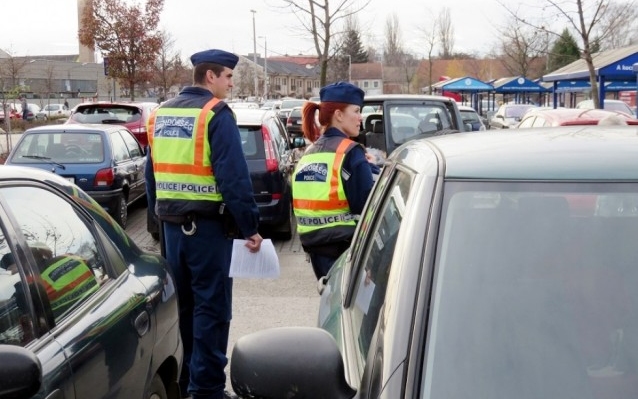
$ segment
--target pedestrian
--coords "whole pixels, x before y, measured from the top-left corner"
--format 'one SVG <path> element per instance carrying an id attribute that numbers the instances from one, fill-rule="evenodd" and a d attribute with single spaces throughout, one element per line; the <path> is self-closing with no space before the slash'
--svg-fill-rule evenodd
<path id="1" fill-rule="evenodd" d="M 180 381 L 182 397 L 214 399 L 230 397 L 225 390 L 228 340 L 231 316 L 232 284 L 229 272 L 233 241 L 229 236 L 233 219 L 246 241 L 246 246 L 252 253 L 260 250 L 262 238 L 258 232 L 259 213 L 253 194 L 251 179 L 243 153 L 240 135 L 233 112 L 224 101 L 233 85 L 232 76 L 239 57 L 223 50 L 212 49 L 193 54 L 190 59 L 193 65 L 193 85 L 184 88 L 178 96 L 162 104 L 150 119 L 148 127 L 149 150 L 146 174 L 149 202 L 162 224 L 163 244 L 166 257 L 174 274 L 179 301 L 181 334 L 184 350 L 184 359 Z"/>
<path id="2" fill-rule="evenodd" d="M 26 121 L 28 120 L 28 104 L 26 98 L 27 97 L 21 97 L 21 101 L 22 117 L 23 120 Z"/>
<path id="3" fill-rule="evenodd" d="M 362 119 L 361 110 L 363 102 L 364 92 L 355 85 L 343 81 L 323 87 L 320 91 L 320 103 L 308 102 L 303 106 L 302 129 L 305 137 L 312 143 L 306 150 L 298 163 L 293 176 L 292 188 L 294 213 L 297 221 L 297 228 L 303 248 L 309 255 L 313 270 L 317 279 L 326 275 L 336 260 L 349 246 L 354 233 L 356 223 L 373 185 L 373 172 L 374 166 L 369 163 L 363 146 L 352 140 L 358 136 Z M 317 111 L 320 129 L 315 122 L 315 115 Z"/>
<path id="4" fill-rule="evenodd" d="M 65 110 L 68 110 L 69 109 L 69 105 L 68 100 L 69 99 L 65 98 L 64 103 L 63 105 Z"/>

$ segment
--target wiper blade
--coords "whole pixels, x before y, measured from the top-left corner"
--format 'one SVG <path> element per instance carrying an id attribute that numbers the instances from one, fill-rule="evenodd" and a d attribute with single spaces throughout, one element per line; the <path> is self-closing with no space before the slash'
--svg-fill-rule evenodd
<path id="1" fill-rule="evenodd" d="M 61 169 L 65 170 L 66 168 L 64 165 L 53 160 L 49 157 L 42 156 L 36 155 L 23 155 L 22 157 L 24 158 L 35 159 L 47 162 L 51 164 L 53 164 Z"/>

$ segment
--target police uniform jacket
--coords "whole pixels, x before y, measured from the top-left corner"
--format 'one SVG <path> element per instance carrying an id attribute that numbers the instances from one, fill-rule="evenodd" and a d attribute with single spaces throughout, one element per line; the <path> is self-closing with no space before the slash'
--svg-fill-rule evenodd
<path id="1" fill-rule="evenodd" d="M 233 216 L 243 235 L 247 238 L 257 233 L 259 218 L 259 212 L 253 196 L 253 190 L 247 165 L 244 156 L 236 120 L 232 111 L 228 105 L 224 103 L 216 108 L 215 115 L 210 122 L 208 128 L 208 138 L 211 148 L 211 161 L 217 186 L 222 195 L 224 203 Z M 177 216 L 191 214 L 206 217 L 217 217 L 218 209 L 209 205 L 205 207 L 192 201 L 169 201 L 163 200 L 156 203 L 155 186 L 152 158 L 152 149 L 148 148 L 148 159 L 145 172 L 147 192 L 150 206 L 154 206 L 155 211 L 158 216 Z M 211 92 L 203 88 L 190 86 L 183 89 L 177 97 L 163 104 L 162 108 L 201 108 L 214 97 Z"/>
<path id="2" fill-rule="evenodd" d="M 372 175 L 372 166 L 365 157 L 365 149 L 360 145 L 356 145 L 345 153 L 341 169 L 341 181 L 348 205 L 350 214 L 357 215 L 361 214 L 366 201 L 374 183 Z M 309 237 L 301 237 L 304 250 L 311 253 L 316 253 L 328 256 L 337 256 L 350 245 L 351 236 L 343 238 L 343 234 L 330 234 L 326 230 L 316 237 L 314 233 L 308 234 Z M 335 128 L 331 127 L 326 130 L 314 145 L 319 145 L 321 141 L 333 138 L 349 138 L 346 134 Z M 318 236 L 321 236 L 321 242 L 317 242 Z"/>

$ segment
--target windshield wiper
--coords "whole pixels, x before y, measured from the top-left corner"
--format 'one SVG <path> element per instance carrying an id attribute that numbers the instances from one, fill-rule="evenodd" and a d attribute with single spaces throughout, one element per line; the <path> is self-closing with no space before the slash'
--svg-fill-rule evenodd
<path id="1" fill-rule="evenodd" d="M 49 157 L 42 156 L 36 155 L 23 155 L 22 157 L 24 158 L 35 159 L 47 162 L 51 164 L 53 164 L 61 169 L 65 170 L 66 168 L 64 165 L 53 160 Z"/>

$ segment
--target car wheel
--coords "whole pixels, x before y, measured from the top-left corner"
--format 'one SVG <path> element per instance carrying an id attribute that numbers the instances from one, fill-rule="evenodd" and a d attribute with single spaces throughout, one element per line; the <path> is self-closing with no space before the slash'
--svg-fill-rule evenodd
<path id="1" fill-rule="evenodd" d="M 157 373 L 153 378 L 148 395 L 147 393 L 146 398 L 151 399 L 166 399 L 168 398 L 164 384 L 162 380 Z"/>
<path id="2" fill-rule="evenodd" d="M 127 203 L 126 199 L 124 195 L 120 195 L 117 200 L 117 202 L 114 207 L 112 215 L 118 224 L 124 229 L 125 229 L 127 225 L 128 213 Z"/>

